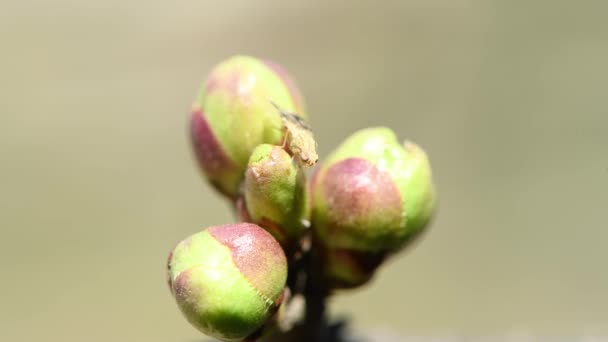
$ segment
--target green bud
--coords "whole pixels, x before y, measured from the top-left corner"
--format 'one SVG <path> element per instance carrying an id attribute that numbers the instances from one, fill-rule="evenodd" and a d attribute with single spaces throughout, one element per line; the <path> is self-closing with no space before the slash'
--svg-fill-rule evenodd
<path id="1" fill-rule="evenodd" d="M 345 140 L 329 157 L 315 175 L 313 189 L 314 196 L 313 223 L 318 234 L 329 247 L 352 249 L 362 251 L 382 251 L 398 249 L 415 234 L 419 233 L 426 225 L 433 213 L 435 201 L 434 191 L 429 163 L 424 151 L 412 143 L 406 142 L 403 147 L 389 128 L 370 128 L 357 132 Z"/>
<path id="2" fill-rule="evenodd" d="M 240 223 L 212 227 L 191 236 L 178 244 L 169 255 L 168 266 L 168 283 L 179 307 L 190 323 L 204 333 L 224 341 L 240 341 L 259 330 L 277 309 L 285 286 L 287 274 L 287 265 L 286 258 L 280 246 L 272 236 L 257 225 L 248 223 Z"/>
<path id="3" fill-rule="evenodd" d="M 257 147 L 251 155 L 245 177 L 245 203 L 250 219 L 254 222 L 265 228 L 280 242 L 284 245 L 299 237 L 305 229 L 302 222 L 308 217 L 308 197 L 306 185 L 306 180 L 301 168 L 294 165 L 293 158 L 282 147 L 264 144 Z"/>
<path id="4" fill-rule="evenodd" d="M 241 181 L 249 158 L 254 148 L 262 143 L 279 144 L 285 139 L 281 116 L 272 103 L 287 111 L 298 113 L 301 117 L 306 118 L 301 95 L 295 84 L 278 65 L 245 56 L 236 56 L 221 63 L 212 70 L 207 80 L 203 85 L 192 107 L 191 136 L 196 156 L 207 179 L 221 192 L 230 197 L 234 197 Z"/>
<path id="5" fill-rule="evenodd" d="M 357 285 L 369 279 L 374 270 L 388 254 L 398 251 L 422 231 L 430 220 L 435 208 L 435 195 L 430 166 L 425 152 L 410 141 L 401 146 L 392 130 L 385 128 L 369 128 L 357 132 L 345 140 L 329 157 L 317 171 L 313 178 L 312 190 L 313 194 L 312 222 L 316 234 L 328 251 L 327 271 L 340 282 Z"/>

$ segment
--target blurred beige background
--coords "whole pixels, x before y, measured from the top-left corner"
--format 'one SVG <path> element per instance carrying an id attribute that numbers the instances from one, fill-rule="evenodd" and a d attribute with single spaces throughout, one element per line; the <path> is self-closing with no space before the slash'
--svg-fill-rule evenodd
<path id="1" fill-rule="evenodd" d="M 149 1 L 3 0 L 0 13 L 0 212 L 2 272 L 0 315 L 0 341 L 202 341 L 202 337 L 181 317 L 166 288 L 164 271 L 166 255 L 176 242 L 205 226 L 233 221 L 227 206 L 200 177 L 192 159 L 186 128 L 190 103 L 207 72 L 220 60 L 238 53 L 274 59 L 292 72 L 305 95 L 323 156 L 354 130 L 372 125 L 389 125 L 403 138 L 415 140 L 430 153 L 440 197 L 440 212 L 424 241 L 385 267 L 371 286 L 336 298 L 331 305 L 334 315 L 352 315 L 357 326 L 425 336 L 523 334 L 577 336 L 608 334 L 608 206 L 608 33 L 606 1 L 472 1 L 460 0 L 360 1 L 259 1 L 217 2 L 195 0 Z"/>

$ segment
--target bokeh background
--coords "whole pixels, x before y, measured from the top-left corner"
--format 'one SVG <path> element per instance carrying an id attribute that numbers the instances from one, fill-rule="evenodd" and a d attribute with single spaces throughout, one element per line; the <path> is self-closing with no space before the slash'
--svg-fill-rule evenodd
<path id="1" fill-rule="evenodd" d="M 0 341 L 202 341 L 202 337 L 182 318 L 166 287 L 164 270 L 167 253 L 177 241 L 204 227 L 233 221 L 229 208 L 200 177 L 192 156 L 186 129 L 190 105 L 201 82 L 216 63 L 236 53 L 274 59 L 290 71 L 304 92 L 322 157 L 354 130 L 375 125 L 390 125 L 400 137 L 419 142 L 430 154 L 440 198 L 440 210 L 425 240 L 387 265 L 371 285 L 332 300 L 332 314 L 351 316 L 358 327 L 421 336 L 598 336 L 608 334 L 608 133 L 608 1 L 427 0 L 389 1 L 149 1 L 3 0 L 0 12 L 0 254 L 3 261 L 0 296 Z"/>

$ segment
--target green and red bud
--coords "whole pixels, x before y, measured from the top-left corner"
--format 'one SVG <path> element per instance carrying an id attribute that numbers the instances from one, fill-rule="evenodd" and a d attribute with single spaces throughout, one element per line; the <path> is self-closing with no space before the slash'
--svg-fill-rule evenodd
<path id="1" fill-rule="evenodd" d="M 245 56 L 235 56 L 221 63 L 214 68 L 203 85 L 192 107 L 191 134 L 195 153 L 201 167 L 208 180 L 221 192 L 230 197 L 234 197 L 243 178 L 247 163 L 254 148 L 262 143 L 279 144 L 285 139 L 281 116 L 271 102 L 287 111 L 298 113 L 301 117 L 306 118 L 302 97 L 294 82 L 278 65 Z"/>
<path id="2" fill-rule="evenodd" d="M 281 301 L 287 275 L 287 262 L 282 248 L 270 234 L 255 224 L 241 223 L 210 227 L 204 231 L 195 234 L 179 243 L 169 255 L 168 266 L 168 280 L 171 291 L 179 307 L 191 324 L 204 333 L 224 341 L 241 341 L 259 330 L 268 320 L 276 310 Z"/>
<path id="3" fill-rule="evenodd" d="M 401 249 L 424 229 L 433 214 L 435 206 L 435 195 L 429 162 L 424 151 L 409 141 L 402 146 L 389 128 L 369 128 L 357 132 L 349 137 L 331 154 L 314 176 L 312 187 L 313 204 L 312 213 L 312 223 L 318 239 L 325 245 L 328 255 L 328 272 L 337 282 L 356 286 L 370 278 L 374 270 L 386 256 Z"/>
<path id="4" fill-rule="evenodd" d="M 309 211 L 309 205 L 306 179 L 302 169 L 294 164 L 293 159 L 281 146 L 264 144 L 257 147 L 251 155 L 245 175 L 245 199 L 246 209 L 250 220 L 265 228 L 284 246 L 297 239 L 304 231 L 303 221 L 307 219 Z"/>

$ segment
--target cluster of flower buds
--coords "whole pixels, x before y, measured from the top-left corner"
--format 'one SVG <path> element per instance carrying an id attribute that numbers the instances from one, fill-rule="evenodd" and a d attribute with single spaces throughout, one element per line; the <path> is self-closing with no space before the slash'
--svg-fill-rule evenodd
<path id="1" fill-rule="evenodd" d="M 303 269 L 294 269 L 303 254 L 314 252 L 325 291 L 357 287 L 369 281 L 383 261 L 406 246 L 423 231 L 432 217 L 435 207 L 435 194 L 429 161 L 424 151 L 413 142 L 400 143 L 389 128 L 371 128 L 362 130 L 349 137 L 315 169 L 311 180 L 307 179 L 305 169 L 317 163 L 316 144 L 298 87 L 277 64 L 239 55 L 227 60 L 213 69 L 192 106 L 191 135 L 196 157 L 205 177 L 216 190 L 234 203 L 242 223 L 211 227 L 188 238 L 177 245 L 168 258 L 168 280 L 171 291 L 181 310 L 193 326 L 207 334 L 226 341 L 250 340 L 270 330 L 286 300 L 286 293 L 297 291 L 286 282 Z"/>

